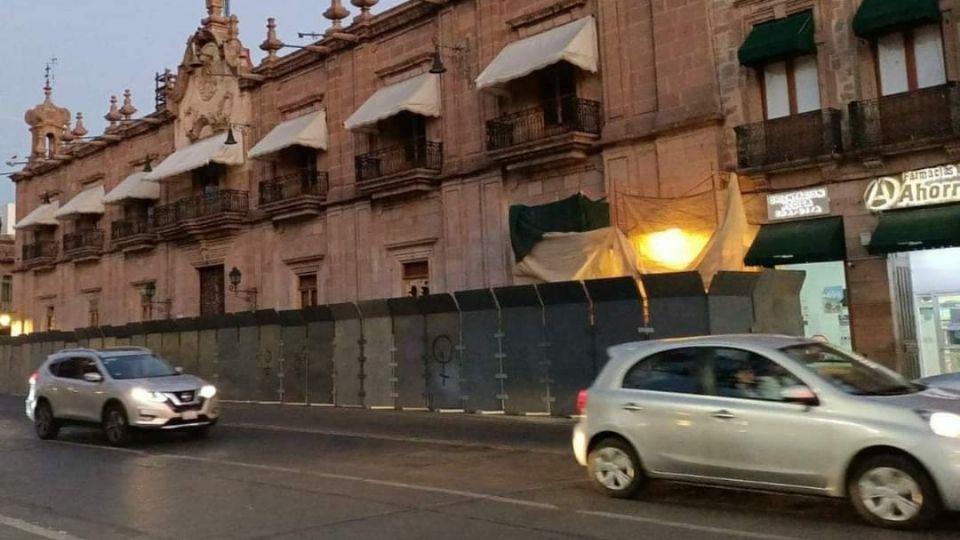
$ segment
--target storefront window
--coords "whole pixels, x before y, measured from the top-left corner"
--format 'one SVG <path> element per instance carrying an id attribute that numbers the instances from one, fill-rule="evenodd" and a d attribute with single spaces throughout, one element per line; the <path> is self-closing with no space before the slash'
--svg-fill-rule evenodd
<path id="1" fill-rule="evenodd" d="M 806 337 L 826 339 L 830 343 L 848 350 L 852 349 L 849 312 L 846 284 L 845 267 L 842 261 L 791 265 L 777 267 L 782 270 L 803 271 L 806 275 L 801 292 L 801 306 Z"/>

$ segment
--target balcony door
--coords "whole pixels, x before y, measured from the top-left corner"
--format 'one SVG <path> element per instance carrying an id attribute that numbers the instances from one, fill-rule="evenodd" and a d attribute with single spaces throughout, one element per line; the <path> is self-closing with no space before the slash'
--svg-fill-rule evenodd
<path id="1" fill-rule="evenodd" d="M 763 94 L 765 118 L 771 120 L 818 110 L 821 108 L 818 68 L 815 55 L 808 55 L 771 63 L 765 66 L 763 72 Z"/>
<path id="2" fill-rule="evenodd" d="M 224 268 L 221 264 L 216 266 L 204 267 L 199 269 L 200 301 L 200 316 L 225 314 L 225 291 Z"/>
<path id="3" fill-rule="evenodd" d="M 543 110 L 545 126 L 556 126 L 571 122 L 575 114 L 573 107 L 566 98 L 577 97 L 577 72 L 574 66 L 565 62 L 562 62 L 538 72 L 538 83 L 540 94 L 541 106 Z"/>
<path id="4" fill-rule="evenodd" d="M 887 96 L 943 85 L 947 83 L 941 29 L 939 25 L 933 24 L 918 27 L 888 34 L 878 37 L 876 45 L 876 56 L 878 67 L 878 76 L 881 94 Z"/>

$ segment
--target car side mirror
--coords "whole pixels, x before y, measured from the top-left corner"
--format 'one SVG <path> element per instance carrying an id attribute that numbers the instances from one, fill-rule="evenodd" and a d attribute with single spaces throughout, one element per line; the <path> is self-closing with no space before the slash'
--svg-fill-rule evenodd
<path id="1" fill-rule="evenodd" d="M 176 367 L 175 370 L 178 374 L 183 374 L 184 372 L 184 368 L 182 367 Z"/>
<path id="2" fill-rule="evenodd" d="M 99 383 L 103 381 L 103 376 L 99 373 L 93 372 L 83 374 L 83 379 L 87 382 L 95 383 Z"/>
<path id="3" fill-rule="evenodd" d="M 819 405 L 819 400 L 815 393 L 809 388 L 805 386 L 798 385 L 785 388 L 781 390 L 781 398 L 783 402 L 805 405 L 810 407 Z"/>

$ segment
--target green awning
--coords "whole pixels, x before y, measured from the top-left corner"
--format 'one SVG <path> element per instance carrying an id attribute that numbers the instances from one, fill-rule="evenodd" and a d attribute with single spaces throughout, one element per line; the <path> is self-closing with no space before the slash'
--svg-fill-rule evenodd
<path id="1" fill-rule="evenodd" d="M 900 27 L 913 26 L 928 23 L 941 23 L 942 17 L 938 0 L 864 0 L 853 20 L 853 28 L 856 35 L 863 38 L 870 38 L 890 31 Z"/>
<path id="2" fill-rule="evenodd" d="M 745 266 L 764 267 L 772 267 L 783 265 L 835 261 L 840 261 L 846 259 L 846 247 L 843 222 L 841 216 L 818 219 L 770 224 L 762 226 L 744 261 Z"/>
<path id="3" fill-rule="evenodd" d="M 960 204 L 953 205 L 886 212 L 881 215 L 879 224 L 873 234 L 871 242 L 867 249 L 871 255 L 880 255 L 889 253 L 960 246 Z"/>
<path id="4" fill-rule="evenodd" d="M 806 11 L 782 19 L 764 23 L 755 26 L 740 48 L 738 54 L 739 62 L 745 66 L 756 67 L 768 62 L 791 56 L 797 56 L 816 53 L 816 47 L 814 36 L 814 19 L 812 11 Z"/>

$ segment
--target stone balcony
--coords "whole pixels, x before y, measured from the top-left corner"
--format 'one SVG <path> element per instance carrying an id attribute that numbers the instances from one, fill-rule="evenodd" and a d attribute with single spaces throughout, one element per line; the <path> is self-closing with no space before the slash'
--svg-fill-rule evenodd
<path id="1" fill-rule="evenodd" d="M 425 193 L 435 189 L 442 169 L 443 161 L 443 143 L 419 139 L 413 139 L 403 144 L 356 156 L 355 159 L 357 186 L 359 192 L 375 199 L 383 199 Z"/>
<path id="2" fill-rule="evenodd" d="M 305 170 L 299 172 L 260 181 L 258 206 L 260 210 L 269 216 L 274 222 L 318 216 L 322 211 L 329 188 L 328 176 L 326 172 L 309 171 Z"/>
<path id="3" fill-rule="evenodd" d="M 55 266 L 59 256 L 59 243 L 54 241 L 40 241 L 30 244 L 24 244 L 22 247 L 22 268 L 29 269 L 37 271 L 52 268 Z"/>
<path id="4" fill-rule="evenodd" d="M 508 170 L 530 169 L 546 166 L 559 166 L 585 160 L 595 142 L 599 140 L 603 125 L 602 103 L 573 96 L 554 100 L 545 100 L 535 107 L 507 114 L 486 122 L 486 147 L 488 157 L 497 162 L 504 164 Z"/>
<path id="5" fill-rule="evenodd" d="M 63 253 L 64 259 L 76 262 L 90 261 L 99 259 L 103 251 L 104 245 L 104 231 L 97 229 L 90 229 L 64 234 L 63 239 Z"/>
<path id="6" fill-rule="evenodd" d="M 814 165 L 831 159 L 842 151 L 842 115 L 840 111 L 832 109 L 825 109 L 778 118 L 741 126 L 735 128 L 738 154 L 738 167 L 744 172 L 763 172 Z"/>
<path id="7" fill-rule="evenodd" d="M 126 252 L 146 251 L 155 248 L 158 238 L 150 219 L 146 217 L 115 220 L 111 225 L 111 247 Z"/>
<path id="8" fill-rule="evenodd" d="M 161 239 L 182 242 L 188 242 L 200 239 L 216 238 L 231 235 L 243 228 L 249 215 L 249 195 L 248 191 L 232 190 L 216 190 L 202 195 L 186 198 L 170 204 L 158 206 L 154 209 L 153 220 L 154 229 Z"/>
<path id="9" fill-rule="evenodd" d="M 862 154 L 883 155 L 926 148 L 945 147 L 956 150 L 960 139 L 960 82 L 951 82 L 943 85 L 886 96 L 873 100 L 853 102 L 849 105 L 852 149 Z"/>

